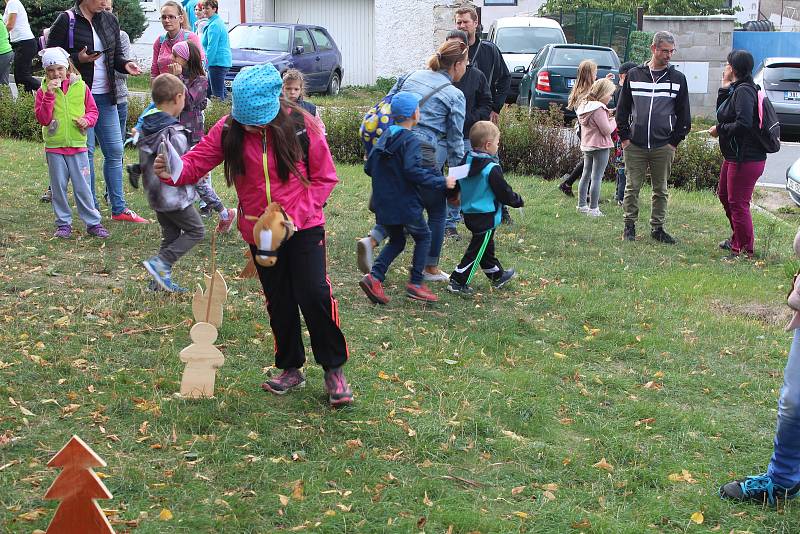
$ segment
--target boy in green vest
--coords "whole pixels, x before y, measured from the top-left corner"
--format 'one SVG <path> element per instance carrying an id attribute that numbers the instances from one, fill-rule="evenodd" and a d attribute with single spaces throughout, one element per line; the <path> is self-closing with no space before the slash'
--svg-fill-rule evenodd
<path id="1" fill-rule="evenodd" d="M 68 181 L 72 181 L 73 192 L 79 215 L 87 227 L 87 234 L 101 238 L 109 238 L 109 232 L 102 226 L 100 213 L 95 207 L 89 179 L 90 175 L 86 133 L 97 121 L 98 111 L 90 90 L 71 65 L 67 52 L 61 48 L 56 47 L 46 49 L 41 53 L 45 76 L 35 96 L 35 114 L 37 121 L 41 124 L 50 178 L 50 187 L 52 191 L 52 205 L 56 218 L 55 222 L 57 229 L 53 236 L 68 239 L 72 234 L 72 213 L 67 196 Z"/>
<path id="2" fill-rule="evenodd" d="M 460 191 L 461 209 L 466 227 L 472 232 L 472 238 L 461 261 L 451 274 L 447 289 L 451 292 L 467 296 L 471 295 L 475 292 L 469 285 L 479 265 L 494 287 L 499 289 L 515 276 L 515 271 L 511 269 L 505 270 L 495 256 L 494 237 L 495 229 L 501 223 L 503 205 L 518 208 L 524 205 L 523 200 L 504 179 L 502 170 L 497 160 L 500 138 L 500 132 L 497 126 L 489 121 L 478 121 L 471 127 L 469 134 L 472 150 L 464 158 L 461 165 L 470 165 L 468 175 L 458 181 L 456 188 Z"/>

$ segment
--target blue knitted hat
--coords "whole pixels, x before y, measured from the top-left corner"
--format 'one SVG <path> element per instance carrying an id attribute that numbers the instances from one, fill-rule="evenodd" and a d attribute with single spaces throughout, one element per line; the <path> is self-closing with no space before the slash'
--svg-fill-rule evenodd
<path id="1" fill-rule="evenodd" d="M 232 85 L 233 102 L 231 114 L 236 121 L 243 125 L 260 126 L 270 123 L 277 115 L 280 109 L 279 99 L 282 89 L 282 80 L 278 72 L 272 64 L 267 63 L 254 66 L 244 67 L 236 76 Z"/>
<path id="2" fill-rule="evenodd" d="M 391 114 L 395 121 L 399 119 L 406 119 L 411 118 L 418 107 L 420 99 L 420 95 L 412 92 L 402 91 L 397 93 L 392 97 L 391 104 Z"/>

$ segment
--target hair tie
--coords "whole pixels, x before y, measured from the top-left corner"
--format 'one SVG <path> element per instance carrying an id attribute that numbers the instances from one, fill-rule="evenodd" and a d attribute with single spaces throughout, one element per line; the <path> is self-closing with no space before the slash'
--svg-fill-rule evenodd
<path id="1" fill-rule="evenodd" d="M 436 55 L 437 59 L 440 60 L 442 59 L 442 57 L 441 53 L 437 52 Z"/>

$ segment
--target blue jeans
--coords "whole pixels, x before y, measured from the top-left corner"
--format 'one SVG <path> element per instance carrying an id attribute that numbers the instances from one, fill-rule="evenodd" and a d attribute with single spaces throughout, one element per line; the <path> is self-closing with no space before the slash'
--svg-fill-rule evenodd
<path id="1" fill-rule="evenodd" d="M 616 179 L 616 190 L 615 199 L 618 201 L 622 201 L 624 197 L 624 193 L 626 182 L 625 167 L 617 168 Z"/>
<path id="2" fill-rule="evenodd" d="M 113 215 L 121 214 L 126 208 L 122 180 L 122 140 L 120 130 L 119 116 L 116 103 L 112 103 L 110 94 L 95 94 L 94 98 L 98 109 L 98 120 L 95 126 L 89 129 L 87 144 L 91 176 L 90 185 L 95 208 L 99 209 L 95 191 L 95 174 L 94 155 L 96 142 L 98 140 L 104 157 L 103 174 Z"/>
<path id="3" fill-rule="evenodd" d="M 125 101 L 117 103 L 117 110 L 119 118 L 120 128 L 121 135 L 123 144 L 127 136 L 127 129 L 128 107 L 128 102 L 126 99 Z"/>
<path id="4" fill-rule="evenodd" d="M 774 440 L 774 450 L 767 473 L 774 483 L 786 488 L 791 488 L 800 482 L 800 330 L 796 328 L 784 374 L 784 382 L 778 403 L 778 410 L 776 434 Z"/>
<path id="5" fill-rule="evenodd" d="M 389 267 L 396 257 L 404 250 L 406 242 L 406 231 L 410 234 L 415 243 L 412 259 L 410 282 L 417 285 L 422 283 L 425 264 L 430 245 L 431 233 L 424 218 L 420 215 L 418 219 L 412 223 L 404 225 L 385 225 L 384 227 L 389 237 L 389 243 L 382 249 L 371 270 L 371 275 L 376 279 L 383 282 Z"/>
<path id="6" fill-rule="evenodd" d="M 444 234 L 446 211 L 446 199 L 443 192 L 421 187 L 419 193 L 425 210 L 428 216 L 427 224 L 429 228 L 431 236 L 430 246 L 425 264 L 425 266 L 435 267 L 438 266 L 439 261 L 444 238 Z M 382 225 L 376 224 L 368 234 L 379 244 L 389 235 L 388 228 Z"/>
<path id="7" fill-rule="evenodd" d="M 210 66 L 208 69 L 208 78 L 209 82 L 208 91 L 209 96 L 214 96 L 223 100 L 226 98 L 227 94 L 225 84 L 224 85 L 225 78 L 229 70 L 229 67 Z"/>
<path id="8" fill-rule="evenodd" d="M 52 194 L 51 204 L 55 214 L 55 226 L 72 225 L 72 212 L 68 197 L 68 182 L 72 180 L 73 195 L 80 219 L 89 227 L 94 226 L 101 223 L 101 213 L 95 208 L 94 201 L 89 186 L 89 178 L 90 174 L 88 156 L 87 152 L 82 152 L 71 155 L 64 155 L 48 152 L 46 154 L 50 179 L 50 186 Z"/>

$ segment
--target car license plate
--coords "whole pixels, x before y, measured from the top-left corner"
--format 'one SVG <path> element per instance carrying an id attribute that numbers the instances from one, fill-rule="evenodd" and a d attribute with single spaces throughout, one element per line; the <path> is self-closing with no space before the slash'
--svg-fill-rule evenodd
<path id="1" fill-rule="evenodd" d="M 572 88 L 573 87 L 575 83 L 575 79 L 567 78 L 567 86 L 568 88 Z"/>
<path id="2" fill-rule="evenodd" d="M 788 189 L 796 193 L 800 194 L 800 183 L 797 182 L 791 179 L 787 179 L 787 189 Z"/>
<path id="3" fill-rule="evenodd" d="M 785 99 L 788 100 L 800 100 L 800 92 L 798 91 L 786 91 L 785 94 Z"/>

